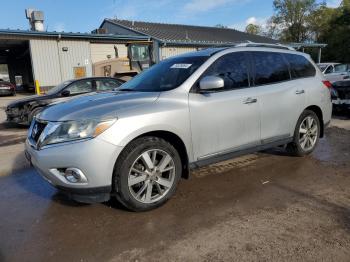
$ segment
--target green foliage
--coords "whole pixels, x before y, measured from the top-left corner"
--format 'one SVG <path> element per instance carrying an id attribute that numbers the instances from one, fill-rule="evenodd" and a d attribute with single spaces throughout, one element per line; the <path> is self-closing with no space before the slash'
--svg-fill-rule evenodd
<path id="1" fill-rule="evenodd" d="M 282 28 L 280 39 L 285 41 L 292 42 L 302 42 L 307 40 L 308 34 L 308 25 L 307 21 L 310 14 L 316 10 L 318 6 L 315 0 L 274 0 L 273 3 L 275 11 L 275 17 L 276 22 L 280 24 Z"/>
<path id="2" fill-rule="evenodd" d="M 224 29 L 228 28 L 228 27 L 222 24 L 218 24 L 216 25 L 215 26 L 215 27 L 220 28 L 224 28 Z"/>
<path id="3" fill-rule="evenodd" d="M 328 30 L 324 30 L 319 36 L 318 41 L 328 44 L 324 51 L 324 60 L 330 61 L 345 62 L 350 62 L 350 0 L 344 0 L 339 8 L 335 9 L 335 11 L 332 15 L 329 21 L 329 25 Z"/>
<path id="4" fill-rule="evenodd" d="M 276 39 L 286 42 L 311 42 L 324 43 L 328 45 L 323 51 L 323 61 L 346 62 L 350 62 L 350 0 L 343 0 L 341 4 L 338 8 L 331 8 L 327 7 L 326 2 L 319 4 L 314 0 L 274 0 L 273 3 L 275 13 L 268 21 L 266 26 L 261 34 Z"/>
<path id="5" fill-rule="evenodd" d="M 257 35 L 261 33 L 261 31 L 262 31 L 260 26 L 258 25 L 252 24 L 248 24 L 245 29 L 245 32 L 251 34 Z"/>

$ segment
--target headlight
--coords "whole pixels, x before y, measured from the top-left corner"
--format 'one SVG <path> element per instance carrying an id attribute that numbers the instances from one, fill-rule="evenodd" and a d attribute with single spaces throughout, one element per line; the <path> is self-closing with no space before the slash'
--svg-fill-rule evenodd
<path id="1" fill-rule="evenodd" d="M 110 120 L 86 120 L 78 121 L 56 122 L 49 122 L 39 139 L 38 144 L 39 147 L 42 147 L 46 145 L 73 141 L 93 138 L 97 136 L 102 133 L 115 123 L 116 119 Z"/>

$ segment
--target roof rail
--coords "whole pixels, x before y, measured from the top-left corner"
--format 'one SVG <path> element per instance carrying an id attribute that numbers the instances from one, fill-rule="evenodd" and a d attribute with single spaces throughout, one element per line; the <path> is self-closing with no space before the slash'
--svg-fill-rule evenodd
<path id="1" fill-rule="evenodd" d="M 276 44 L 262 43 L 246 42 L 248 43 L 241 43 L 234 46 L 237 47 L 265 47 L 270 48 L 283 49 L 288 50 L 295 51 L 295 49 L 289 46 L 278 44 L 280 43 Z"/>

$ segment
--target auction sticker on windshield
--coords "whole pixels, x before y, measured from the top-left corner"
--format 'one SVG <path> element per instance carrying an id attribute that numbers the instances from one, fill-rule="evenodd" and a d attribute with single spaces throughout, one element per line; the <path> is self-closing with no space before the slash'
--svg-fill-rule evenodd
<path id="1" fill-rule="evenodd" d="M 185 64 L 181 63 L 183 64 L 175 64 L 171 66 L 171 68 L 182 69 L 187 69 L 193 65 L 191 64 Z"/>

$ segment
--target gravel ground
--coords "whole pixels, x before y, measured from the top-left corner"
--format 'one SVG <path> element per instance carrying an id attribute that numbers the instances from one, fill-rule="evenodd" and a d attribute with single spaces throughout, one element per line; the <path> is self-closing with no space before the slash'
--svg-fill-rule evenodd
<path id="1" fill-rule="evenodd" d="M 325 138 L 321 140 L 316 151 L 310 156 L 302 158 L 290 157 L 281 149 L 275 149 L 234 159 L 194 171 L 190 179 L 181 181 L 176 194 L 165 206 L 153 211 L 142 213 L 128 212 L 113 201 L 107 203 L 91 205 L 83 205 L 72 202 L 49 185 L 31 168 L 26 166 L 23 156 L 23 141 L 26 129 L 2 124 L 0 128 L 0 139 L 0 159 L 8 158 L 11 163 L 7 163 L 9 169 L 0 180 L 0 261 L 253 261 L 350 261 L 350 131 L 345 129 L 349 121 L 344 118 L 337 118 L 343 128 L 333 127 L 327 129 Z"/>

